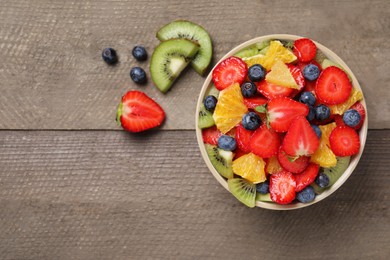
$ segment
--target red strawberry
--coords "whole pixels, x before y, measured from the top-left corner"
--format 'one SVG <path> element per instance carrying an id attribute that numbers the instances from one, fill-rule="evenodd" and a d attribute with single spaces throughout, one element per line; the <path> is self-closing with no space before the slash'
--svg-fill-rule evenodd
<path id="1" fill-rule="evenodd" d="M 293 51 L 294 53 L 297 57 L 300 62 L 308 62 L 314 59 L 316 55 L 316 52 L 317 48 L 314 42 L 311 40 L 307 38 L 301 38 L 303 39 L 299 39 L 294 42 Z"/>
<path id="2" fill-rule="evenodd" d="M 250 143 L 251 151 L 255 154 L 263 158 L 269 158 L 277 154 L 279 146 L 280 146 L 280 138 L 278 134 L 271 129 L 267 129 L 269 128 L 267 126 L 263 124 L 261 127 L 254 132 L 250 141 Z"/>
<path id="3" fill-rule="evenodd" d="M 292 202 L 295 198 L 296 194 L 295 190 L 296 186 L 296 182 L 294 177 L 292 173 L 285 171 L 280 171 L 282 172 L 275 173 L 270 176 L 270 185 L 269 187 L 271 200 L 279 204 L 288 204 Z"/>
<path id="4" fill-rule="evenodd" d="M 349 97 L 351 93 L 352 87 L 351 83 L 347 75 L 344 71 L 339 68 L 334 66 L 330 66 L 321 72 L 316 84 L 315 89 L 316 95 L 319 100 L 325 104 L 330 105 L 340 104 L 345 102 Z"/>
<path id="5" fill-rule="evenodd" d="M 203 142 L 209 144 L 213 145 L 217 145 L 219 137 L 223 134 L 215 127 L 217 126 L 213 126 L 202 130 L 202 134 Z"/>
<path id="6" fill-rule="evenodd" d="M 319 140 L 317 136 L 307 120 L 304 116 L 299 116 L 293 121 L 283 141 L 283 149 L 287 155 L 294 156 L 307 156 L 313 154 L 317 149 L 319 145 Z"/>
<path id="7" fill-rule="evenodd" d="M 241 59 L 237 57 L 232 56 L 224 60 L 218 64 L 215 68 L 212 73 L 212 78 L 215 86 L 218 90 L 222 90 L 230 86 L 235 83 L 242 84 L 246 77 L 248 69 L 246 63 Z"/>
<path id="8" fill-rule="evenodd" d="M 305 156 L 301 156 L 294 160 L 291 160 L 294 158 L 289 157 L 283 150 L 281 146 L 280 148 L 277 157 L 280 165 L 287 171 L 291 172 L 292 173 L 299 173 L 306 169 L 309 163 L 309 157 Z"/>
<path id="9" fill-rule="evenodd" d="M 117 111 L 117 120 L 125 130 L 132 132 L 139 132 L 143 131 L 159 126 L 163 122 L 165 118 L 165 114 L 162 108 L 152 99 L 142 92 L 133 90 L 128 92 L 123 96 L 120 104 Z"/>
<path id="10" fill-rule="evenodd" d="M 314 163 L 310 163 L 308 167 L 302 172 L 294 175 L 296 182 L 296 186 L 295 191 L 298 192 L 302 190 L 313 182 L 316 178 L 318 174 L 319 170 L 319 165 L 318 165 Z"/>
<path id="11" fill-rule="evenodd" d="M 293 91 L 294 89 L 281 86 L 275 85 L 266 81 L 267 80 L 262 80 L 264 81 L 259 82 L 257 86 L 257 89 L 259 93 L 263 94 L 266 98 L 271 99 L 279 97 L 286 97 L 290 95 Z"/>
<path id="12" fill-rule="evenodd" d="M 251 137 L 254 132 L 246 129 L 240 124 L 237 126 L 236 133 L 236 139 L 238 147 L 239 147 L 242 151 L 247 153 L 251 151 L 250 147 Z"/>
<path id="13" fill-rule="evenodd" d="M 333 152 L 336 156 L 342 156 L 340 157 L 350 156 L 358 153 L 360 148 L 360 141 L 359 136 L 356 131 L 352 128 L 347 126 L 337 126 L 331 133 L 329 137 L 330 147 Z"/>
<path id="14" fill-rule="evenodd" d="M 258 106 L 261 106 L 267 103 L 268 100 L 266 98 L 258 96 L 254 96 L 256 97 L 244 98 L 244 104 L 249 108 L 254 109 Z"/>
<path id="15" fill-rule="evenodd" d="M 366 114 L 366 112 L 364 106 L 360 103 L 362 102 L 357 102 L 352 106 L 351 105 L 350 109 L 354 109 L 360 114 L 361 118 L 361 119 L 360 123 L 356 126 L 354 128 L 355 130 L 359 130 L 362 126 L 364 122 Z"/>
<path id="16" fill-rule="evenodd" d="M 301 70 L 296 66 L 289 64 L 287 64 L 288 67 L 292 75 L 299 87 L 298 91 L 302 90 L 304 88 L 305 84 L 305 79 Z"/>
<path id="17" fill-rule="evenodd" d="M 289 128 L 293 120 L 298 116 L 307 116 L 309 111 L 308 107 L 304 104 L 285 97 L 280 98 L 275 98 L 268 102 L 267 108 L 269 119 L 270 126 L 277 132 L 286 132 Z"/>
<path id="18" fill-rule="evenodd" d="M 237 159 L 242 156 L 248 153 L 243 151 L 239 148 L 236 148 L 234 151 L 234 160 Z"/>

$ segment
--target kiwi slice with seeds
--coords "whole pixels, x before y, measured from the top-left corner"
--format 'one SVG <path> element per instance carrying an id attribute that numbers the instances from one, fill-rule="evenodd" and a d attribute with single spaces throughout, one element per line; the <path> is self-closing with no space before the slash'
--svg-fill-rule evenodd
<path id="1" fill-rule="evenodd" d="M 256 197 L 256 201 L 271 202 L 273 202 L 270 197 L 270 193 L 264 194 L 260 194 L 262 193 L 257 192 Z"/>
<path id="2" fill-rule="evenodd" d="M 214 118 L 213 120 L 213 115 L 210 111 L 206 110 L 205 106 L 202 104 L 199 112 L 198 123 L 198 127 L 202 129 L 210 127 L 214 125 L 215 125 Z"/>
<path id="3" fill-rule="evenodd" d="M 244 179 L 240 178 L 233 178 L 228 180 L 228 187 L 230 192 L 241 202 L 247 206 L 252 208 L 255 207 L 256 195 L 256 185 Z"/>
<path id="4" fill-rule="evenodd" d="M 205 144 L 206 151 L 212 164 L 219 174 L 224 177 L 228 179 L 232 178 L 233 176 L 232 163 L 233 157 L 233 153 L 230 151 L 226 151 L 216 147 L 216 146 Z"/>
<path id="5" fill-rule="evenodd" d="M 245 48 L 234 54 L 234 56 L 238 57 L 243 58 L 254 56 L 262 52 L 265 48 L 269 47 L 270 41 L 261 41 L 263 42 L 256 43 Z"/>

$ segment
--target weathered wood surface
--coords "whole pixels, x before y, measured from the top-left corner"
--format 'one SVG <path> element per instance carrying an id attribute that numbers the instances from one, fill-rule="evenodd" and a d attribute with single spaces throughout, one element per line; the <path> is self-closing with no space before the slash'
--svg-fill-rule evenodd
<path id="1" fill-rule="evenodd" d="M 365 152 L 356 170 L 342 187 L 327 199 L 315 205 L 300 210 L 285 212 L 246 208 L 224 190 L 208 171 L 201 158 L 193 131 L 164 131 L 135 136 L 119 131 L 0 131 L 0 259 L 260 259 L 388 259 L 390 252 L 389 200 L 390 196 L 389 179 L 390 131 L 370 130 Z"/>
<path id="2" fill-rule="evenodd" d="M 179 18 L 188 19 L 201 24 L 210 32 L 214 43 L 214 63 L 233 47 L 256 36 L 277 33 L 286 33 L 306 36 L 314 39 L 335 51 L 354 71 L 364 90 L 367 99 L 370 119 L 369 128 L 377 129 L 390 127 L 389 85 L 390 79 L 390 0 L 342 1 L 338 0 L 324 1 L 297 0 L 293 1 L 245 1 L 185 0 L 147 1 L 143 0 L 95 1 L 31 0 L 1 0 L 0 5 L 0 51 L 1 55 L 0 72 L 0 129 L 117 129 L 115 122 L 115 109 L 122 95 L 129 89 L 142 89 L 159 102 L 169 115 L 163 129 L 194 129 L 194 115 L 196 100 L 204 79 L 189 69 L 166 96 L 158 92 L 150 83 L 143 87 L 134 86 L 128 74 L 131 67 L 137 65 L 147 68 L 149 62 L 141 63 L 135 62 L 130 53 L 135 44 L 146 45 L 150 55 L 158 42 L 154 35 L 162 25 Z M 120 64 L 113 68 L 106 66 L 100 58 L 101 50 L 108 45 L 116 48 L 120 56 Z"/>

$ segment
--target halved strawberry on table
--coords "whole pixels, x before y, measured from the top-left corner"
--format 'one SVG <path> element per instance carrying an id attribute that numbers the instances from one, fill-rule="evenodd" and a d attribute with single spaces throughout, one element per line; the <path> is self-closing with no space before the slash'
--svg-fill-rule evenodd
<path id="1" fill-rule="evenodd" d="M 269 188 L 270 192 L 270 196 L 271 200 L 279 204 L 288 204 L 292 202 L 295 198 L 296 196 L 295 188 L 296 190 L 296 182 L 294 177 L 292 173 L 285 171 L 280 171 L 282 172 L 275 173 L 270 176 L 270 184 Z"/>
<path id="2" fill-rule="evenodd" d="M 212 73 L 212 79 L 216 88 L 219 90 L 222 90 L 236 83 L 240 85 L 242 84 L 247 76 L 248 68 L 245 62 L 241 59 L 237 57 L 233 56 L 220 62 L 214 69 Z"/>

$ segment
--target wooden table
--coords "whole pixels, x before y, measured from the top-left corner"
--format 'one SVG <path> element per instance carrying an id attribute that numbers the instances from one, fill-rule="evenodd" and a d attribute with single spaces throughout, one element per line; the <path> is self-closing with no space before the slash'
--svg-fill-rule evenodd
<path id="1" fill-rule="evenodd" d="M 125 1 L 1 0 L 0 5 L 0 130 L 0 259 L 287 259 L 390 259 L 389 181 L 390 127 L 389 89 L 390 75 L 390 2 L 386 0 L 342 1 L 338 0 L 322 1 L 221 1 L 209 0 Z M 132 58 L 131 51 L 136 44 L 145 45 L 150 54 L 158 42 L 154 35 L 160 26 L 179 18 L 188 19 L 201 24 L 210 32 L 214 45 L 214 63 L 233 47 L 253 37 L 275 33 L 303 35 L 314 39 L 335 51 L 354 71 L 364 91 L 369 110 L 369 134 L 364 154 L 355 172 L 341 188 L 325 201 L 304 209 L 286 212 L 246 208 L 224 190 L 211 175 L 201 159 L 195 136 L 194 114 L 197 97 L 204 79 L 191 70 L 186 71 L 168 94 L 162 95 L 150 82 L 142 88 L 133 84 L 128 75 L 131 67 L 138 65 L 147 69 L 149 62 L 139 63 Z M 143 134 L 133 135 L 122 131 L 114 121 L 116 108 L 121 96 L 130 89 L 142 90 L 159 102 L 167 113 L 167 119 L 162 129 Z M 109 46 L 116 48 L 120 56 L 120 64 L 109 68 L 101 59 L 101 49 Z"/>

